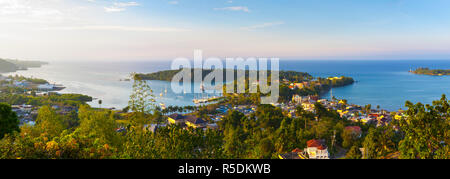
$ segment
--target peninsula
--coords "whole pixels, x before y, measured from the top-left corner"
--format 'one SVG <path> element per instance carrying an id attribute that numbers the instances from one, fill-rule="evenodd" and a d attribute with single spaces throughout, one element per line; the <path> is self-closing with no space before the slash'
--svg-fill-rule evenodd
<path id="1" fill-rule="evenodd" d="M 15 72 L 19 70 L 26 70 L 29 68 L 37 68 L 42 66 L 43 65 L 48 64 L 47 62 L 35 61 L 27 61 L 8 59 L 1 59 L 0 57 L 0 73 L 4 73 Z"/>

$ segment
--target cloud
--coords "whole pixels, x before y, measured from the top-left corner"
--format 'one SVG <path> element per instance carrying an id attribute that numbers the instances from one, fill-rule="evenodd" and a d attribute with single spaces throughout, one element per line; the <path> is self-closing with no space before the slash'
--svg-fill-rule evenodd
<path id="1" fill-rule="evenodd" d="M 121 12 L 127 10 L 125 8 L 121 8 L 112 6 L 113 7 L 104 7 L 105 12 Z"/>
<path id="2" fill-rule="evenodd" d="M 70 12 L 71 8 L 67 8 L 63 9 L 56 7 L 61 3 L 54 3 L 47 1 L 42 2 L 21 0 L 0 0 L 0 23 L 52 23 L 59 22 L 63 21 L 66 17 L 64 17 L 65 13 Z"/>
<path id="3" fill-rule="evenodd" d="M 135 6 L 139 6 L 140 4 L 136 2 L 116 2 L 115 1 L 114 6 L 119 7 L 128 7 Z"/>
<path id="4" fill-rule="evenodd" d="M 113 6 L 108 7 L 104 7 L 105 12 L 110 12 L 108 13 L 115 12 L 122 12 L 126 10 L 126 7 L 129 7 L 140 6 L 140 4 L 136 2 L 132 1 L 133 2 L 115 2 L 114 1 Z"/>
<path id="5" fill-rule="evenodd" d="M 252 31 L 253 30 L 269 27 L 280 25 L 282 25 L 285 23 L 283 22 L 267 22 L 269 23 L 265 23 L 251 26 L 245 27 L 240 28 L 243 30 L 245 30 Z"/>
<path id="6" fill-rule="evenodd" d="M 178 5 L 180 3 L 177 1 L 171 1 L 167 3 L 170 3 L 168 4 L 174 5 Z"/>
<path id="7" fill-rule="evenodd" d="M 216 8 L 213 9 L 216 10 L 220 10 L 233 11 L 237 11 L 250 12 L 249 8 L 244 6 L 234 6 L 230 7 Z"/>
<path id="8" fill-rule="evenodd" d="M 122 26 L 118 26 L 98 25 L 95 25 L 91 26 L 73 26 L 61 27 L 45 28 L 41 28 L 37 30 L 68 30 L 66 31 L 75 30 L 100 30 L 119 31 L 125 31 L 146 32 L 179 32 L 190 31 L 187 29 L 176 28 L 160 27 L 138 27 Z"/>

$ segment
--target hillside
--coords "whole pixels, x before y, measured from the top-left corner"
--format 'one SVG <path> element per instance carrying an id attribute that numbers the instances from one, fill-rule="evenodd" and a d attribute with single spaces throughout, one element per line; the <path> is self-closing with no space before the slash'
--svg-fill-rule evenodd
<path id="1" fill-rule="evenodd" d="M 37 68 L 42 66 L 43 65 L 47 64 L 49 63 L 38 61 L 23 61 L 7 59 L 0 59 L 0 73 L 3 73 L 14 72 L 18 70 L 25 70 L 29 68 Z"/>
<path id="2" fill-rule="evenodd" d="M 166 71 L 161 71 L 153 73 L 147 74 L 137 74 L 135 75 L 141 78 L 141 79 L 148 80 L 150 80 L 171 81 L 174 76 L 182 70 L 164 70 Z M 310 74 L 302 72 L 288 71 L 280 71 L 279 76 L 280 74 L 280 79 L 285 79 L 289 81 L 297 82 L 308 81 L 313 79 L 313 78 Z M 203 78 L 207 75 L 213 71 L 211 70 L 203 70 L 202 75 L 203 73 Z M 224 70 L 223 72 L 223 76 L 226 77 L 226 72 L 231 70 Z M 246 75 L 247 79 L 249 74 L 249 69 L 245 71 Z M 191 74 L 193 74 L 193 70 L 192 68 Z M 223 79 L 227 82 L 229 80 Z M 235 73 L 237 73 L 237 70 L 235 70 Z M 269 71 L 269 75 L 270 77 L 270 73 Z"/>
<path id="3" fill-rule="evenodd" d="M 14 72 L 18 70 L 19 68 L 14 64 L 5 60 L 1 59 L 0 60 L 0 73 Z"/>

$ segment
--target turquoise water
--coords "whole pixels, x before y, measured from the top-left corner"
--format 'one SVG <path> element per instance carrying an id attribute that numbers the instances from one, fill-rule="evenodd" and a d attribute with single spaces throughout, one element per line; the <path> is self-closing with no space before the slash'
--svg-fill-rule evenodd
<path id="1" fill-rule="evenodd" d="M 414 102 L 430 103 L 434 100 L 440 99 L 441 94 L 450 95 L 450 76 L 434 76 L 416 75 L 408 73 L 410 68 L 424 67 L 450 69 L 450 60 L 396 60 L 392 61 L 382 60 L 359 60 L 331 60 L 327 61 L 321 60 L 313 60 L 291 61 L 284 60 L 279 63 L 282 70 L 304 71 L 316 76 L 326 77 L 331 76 L 351 76 L 357 81 L 354 85 L 333 89 L 333 95 L 339 98 L 348 99 L 350 103 L 362 105 L 370 104 L 374 107 L 378 105 L 387 110 L 396 110 L 403 107 L 406 100 Z M 138 62 L 128 61 L 126 62 L 52 62 L 48 65 L 38 68 L 12 73 L 46 79 L 53 83 L 62 84 L 67 87 L 62 93 L 80 93 L 89 95 L 103 100 L 103 107 L 112 107 L 121 108 L 126 107 L 131 90 L 132 82 L 119 81 L 128 77 L 131 72 L 138 72 L 149 73 L 169 69 L 171 61 L 158 61 Z M 193 105 L 192 100 L 199 95 L 189 94 L 176 94 L 171 91 L 169 82 L 157 81 L 149 81 L 159 104 L 161 102 L 167 105 Z M 167 88 L 169 92 L 162 97 L 158 95 Z M 93 101 L 90 105 L 97 106 L 97 102 Z M 329 98 L 331 94 L 325 94 L 324 98 Z"/>

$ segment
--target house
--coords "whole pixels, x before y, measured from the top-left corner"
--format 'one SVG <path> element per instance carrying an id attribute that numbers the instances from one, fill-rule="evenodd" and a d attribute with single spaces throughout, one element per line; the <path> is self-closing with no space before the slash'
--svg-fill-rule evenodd
<path id="1" fill-rule="evenodd" d="M 348 126 L 343 130 L 350 131 L 356 136 L 361 137 L 362 132 L 361 127 L 357 126 Z"/>
<path id="2" fill-rule="evenodd" d="M 167 119 L 170 124 L 184 124 L 185 122 L 185 117 L 183 115 L 176 113 L 173 114 L 168 116 L 168 119 Z"/>
<path id="3" fill-rule="evenodd" d="M 302 105 L 303 109 L 307 111 L 314 112 L 315 106 L 314 104 L 309 102 L 304 102 L 306 103 L 302 103 Z"/>
<path id="4" fill-rule="evenodd" d="M 50 84 L 46 83 L 48 84 L 42 84 L 37 86 L 38 90 L 43 91 L 49 91 L 54 89 L 55 85 Z"/>
<path id="5" fill-rule="evenodd" d="M 189 115 L 191 116 L 186 116 L 186 122 L 185 122 L 187 126 L 194 128 L 202 128 L 206 127 L 207 123 L 207 122 L 202 119 L 195 116 Z"/>
<path id="6" fill-rule="evenodd" d="M 16 87 L 28 87 L 30 83 L 26 81 L 22 80 L 24 81 L 15 81 L 14 84 Z"/>
<path id="7" fill-rule="evenodd" d="M 294 86 L 299 89 L 303 89 L 305 86 L 305 84 L 303 83 L 294 83 Z"/>
<path id="8" fill-rule="evenodd" d="M 280 154 L 279 157 L 281 159 L 308 159 L 300 149 L 297 148 L 295 149 L 291 152 L 283 154 Z"/>
<path id="9" fill-rule="evenodd" d="M 119 127 L 121 128 L 117 128 L 114 130 L 118 133 L 124 133 L 124 135 L 127 131 L 128 130 L 124 127 Z"/>
<path id="10" fill-rule="evenodd" d="M 307 141 L 307 147 L 304 151 L 307 153 L 310 159 L 329 159 L 329 154 L 326 146 L 324 140 L 311 140 Z"/>
<path id="11" fill-rule="evenodd" d="M 300 104 L 302 101 L 302 97 L 301 96 L 296 94 L 297 95 L 294 95 L 292 99 L 293 103 L 298 104 Z"/>
<path id="12" fill-rule="evenodd" d="M 218 129 L 220 127 L 215 123 L 211 123 L 213 124 L 207 124 L 206 127 L 207 129 L 211 129 L 214 130 Z"/>
<path id="13" fill-rule="evenodd" d="M 397 113 L 394 117 L 394 119 L 399 120 L 403 119 L 403 115 L 399 115 Z"/>
<path id="14" fill-rule="evenodd" d="M 343 78 L 344 77 L 329 77 L 328 80 L 339 80 Z"/>

